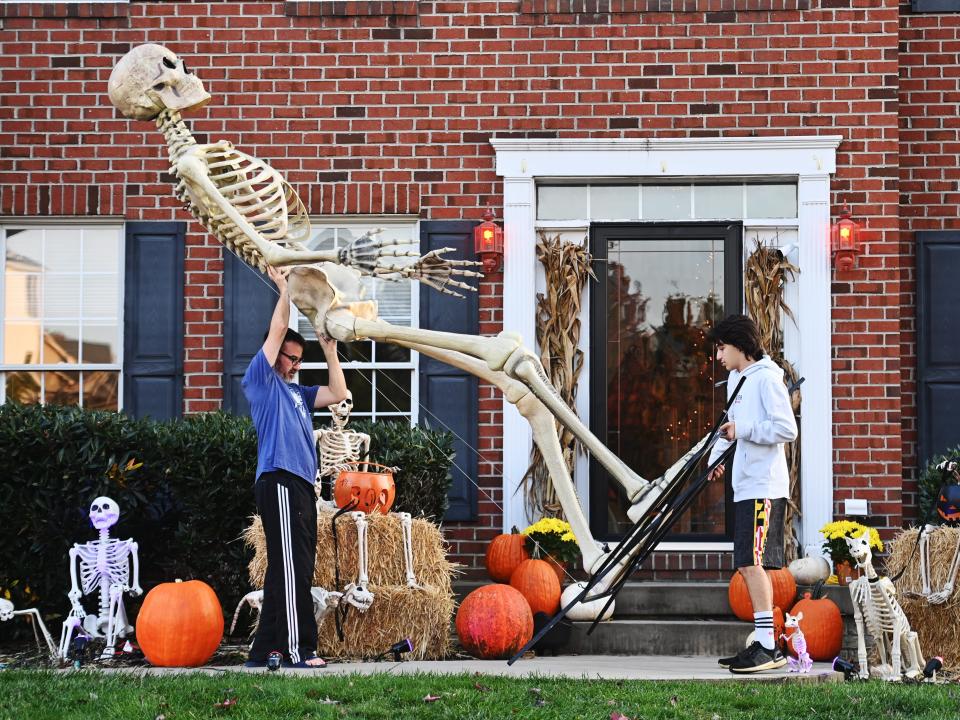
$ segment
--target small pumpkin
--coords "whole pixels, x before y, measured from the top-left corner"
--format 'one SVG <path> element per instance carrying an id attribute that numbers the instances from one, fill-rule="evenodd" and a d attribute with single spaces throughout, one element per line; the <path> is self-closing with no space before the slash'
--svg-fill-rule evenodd
<path id="1" fill-rule="evenodd" d="M 348 463 L 352 468 L 341 470 L 337 477 L 334 486 L 334 499 L 338 507 L 342 508 L 352 503 L 354 509 L 368 514 L 374 512 L 387 514 L 394 501 L 396 492 L 392 468 L 376 463 L 366 462 Z M 378 468 L 378 471 L 360 470 L 361 466 Z"/>
<path id="2" fill-rule="evenodd" d="M 573 621 L 595 621 L 611 598 L 605 597 L 600 599 L 584 601 L 575 604 L 567 613 L 566 617 Z M 561 604 L 564 608 L 577 597 L 586 587 L 586 582 L 580 581 L 566 587 L 561 594 Z M 604 613 L 602 620 L 607 620 L 612 616 L 615 609 L 615 602 L 611 602 L 609 606 Z"/>
<path id="3" fill-rule="evenodd" d="M 766 571 L 773 589 L 773 605 L 780 608 L 785 612 L 792 608 L 796 597 L 796 583 L 789 570 L 782 568 Z M 747 589 L 745 580 L 739 572 L 735 572 L 728 587 L 728 601 L 733 612 L 741 621 L 753 621 L 753 607 Z"/>
<path id="4" fill-rule="evenodd" d="M 178 580 L 171 583 L 163 583 L 151 589 L 145 598 L 136 621 L 136 638 L 147 660 L 153 665 L 161 667 L 194 667 L 206 663 L 218 648 L 223 636 L 224 620 L 222 609 L 215 592 L 205 583 L 198 580 L 184 581 Z"/>
<path id="5" fill-rule="evenodd" d="M 822 596 L 823 582 L 816 584 L 813 593 L 805 592 L 804 597 L 795 604 L 791 612 L 792 615 L 804 614 L 799 624 L 807 644 L 807 652 L 814 661 L 830 661 L 840 653 L 843 637 L 843 622 L 839 608 L 831 599 Z M 795 654 L 792 645 L 788 643 L 791 654 Z"/>
<path id="6" fill-rule="evenodd" d="M 559 610 L 561 593 L 560 583 L 554 570 L 547 561 L 536 559 L 529 559 L 521 562 L 510 576 L 510 585 L 518 590 L 524 597 L 530 606 L 532 613 L 543 613 L 552 616 Z"/>
<path id="7" fill-rule="evenodd" d="M 499 583 L 509 583 L 512 573 L 522 561 L 530 558 L 530 554 L 525 545 L 526 537 L 513 528 L 513 533 L 499 535 L 493 539 L 487 549 L 485 560 L 485 565 L 491 579 Z"/>
<path id="8" fill-rule="evenodd" d="M 527 601 L 519 591 L 509 585 L 491 584 L 476 589 L 466 596 L 458 609 L 455 621 L 456 632 L 463 648 L 474 657 L 482 659 L 506 659 L 511 657 L 533 638 L 533 615 Z"/>
<path id="9" fill-rule="evenodd" d="M 831 575 L 831 569 L 829 561 L 824 557 L 817 555 L 809 555 L 806 557 L 797 559 L 791 562 L 788 567 L 797 584 L 804 585 L 813 585 L 821 580 L 825 580 Z"/>

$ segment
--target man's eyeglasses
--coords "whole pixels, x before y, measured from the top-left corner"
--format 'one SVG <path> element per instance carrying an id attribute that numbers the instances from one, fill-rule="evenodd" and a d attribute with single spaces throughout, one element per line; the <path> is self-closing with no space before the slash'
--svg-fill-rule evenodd
<path id="1" fill-rule="evenodd" d="M 281 351 L 280 350 L 280 354 L 286 357 L 290 361 L 292 365 L 298 365 L 302 363 L 303 359 L 302 357 L 294 355 Z"/>

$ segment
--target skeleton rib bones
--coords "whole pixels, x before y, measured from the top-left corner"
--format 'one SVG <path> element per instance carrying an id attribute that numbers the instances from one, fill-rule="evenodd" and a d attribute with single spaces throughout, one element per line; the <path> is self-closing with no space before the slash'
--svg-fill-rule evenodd
<path id="1" fill-rule="evenodd" d="M 216 238 L 250 265 L 263 270 L 266 265 L 291 267 L 288 283 L 291 299 L 310 321 L 318 334 L 347 342 L 363 338 L 404 346 L 469 372 L 499 388 L 532 427 L 533 437 L 544 457 L 565 514 L 580 545 L 585 570 L 592 573 L 603 564 L 605 552 L 593 538 L 565 464 L 555 428 L 556 419 L 570 430 L 624 489 L 632 506 L 627 515 L 635 522 L 646 516 L 688 457 L 702 446 L 703 440 L 659 479 L 651 482 L 637 475 L 581 423 L 550 383 L 537 356 L 521 345 L 521 337 L 506 331 L 492 338 L 394 326 L 377 317 L 376 302 L 363 300 L 362 274 L 395 279 L 412 279 L 450 294 L 472 287 L 458 279 L 479 275 L 465 268 L 478 263 L 446 259 L 448 248 L 426 254 L 410 265 L 390 264 L 383 259 L 413 254 L 389 250 L 369 234 L 339 253 L 310 250 L 303 245 L 310 231 L 306 211 L 293 189 L 267 164 L 238 151 L 226 140 L 201 146 L 194 139 L 179 113 L 201 107 L 211 100 L 197 77 L 189 73 L 177 55 L 157 44 L 133 47 L 116 65 L 109 81 L 110 100 L 127 118 L 154 119 L 167 140 L 173 173 L 178 179 L 177 196 L 188 203 L 188 209 Z M 596 587 L 601 590 L 620 579 L 615 571 Z M 618 563 L 620 570 L 629 566 L 630 556 Z"/>

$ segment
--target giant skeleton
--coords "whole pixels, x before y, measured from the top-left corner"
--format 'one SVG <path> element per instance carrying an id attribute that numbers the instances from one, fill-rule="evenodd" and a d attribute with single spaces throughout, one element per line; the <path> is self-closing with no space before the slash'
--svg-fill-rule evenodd
<path id="1" fill-rule="evenodd" d="M 198 78 L 187 71 L 182 59 L 160 45 L 141 45 L 131 50 L 116 65 L 109 81 L 109 96 L 116 107 L 129 119 L 154 120 L 167 141 L 177 197 L 185 202 L 190 213 L 219 240 L 251 266 L 263 270 L 266 265 L 291 268 L 287 281 L 292 300 L 320 335 L 347 342 L 365 338 L 408 348 L 466 371 L 497 387 L 532 426 L 533 438 L 542 452 L 562 507 L 580 546 L 584 569 L 601 579 L 589 586 L 597 593 L 622 582 L 637 560 L 637 552 L 610 552 L 593 538 L 563 458 L 555 423 L 563 423 L 622 487 L 631 505 L 627 515 L 640 526 L 649 518 L 658 517 L 644 541 L 659 536 L 663 524 L 675 520 L 674 508 L 664 509 L 678 478 L 684 477 L 709 448 L 706 437 L 657 480 L 642 479 L 600 441 L 567 406 L 550 383 L 537 356 L 522 345 L 520 336 L 510 331 L 487 337 L 394 326 L 378 317 L 375 302 L 362 300 L 361 275 L 414 280 L 450 294 L 471 288 L 459 279 L 477 275 L 466 267 L 477 263 L 446 259 L 447 248 L 426 254 L 410 264 L 390 263 L 391 259 L 409 254 L 368 234 L 338 252 L 311 250 L 304 245 L 311 233 L 306 211 L 297 194 L 272 167 L 237 150 L 225 140 L 203 145 L 195 140 L 180 113 L 203 107 L 211 99 Z"/>

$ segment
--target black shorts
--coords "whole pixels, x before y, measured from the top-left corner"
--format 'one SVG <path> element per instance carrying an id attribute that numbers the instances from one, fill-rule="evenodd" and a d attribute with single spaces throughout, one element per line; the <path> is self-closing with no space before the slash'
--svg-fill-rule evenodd
<path id="1" fill-rule="evenodd" d="M 745 499 L 734 504 L 735 516 L 734 541 L 734 563 L 736 568 L 759 566 L 769 569 L 782 568 L 784 561 L 784 538 L 783 534 L 786 503 L 786 498 L 768 499 Z"/>

